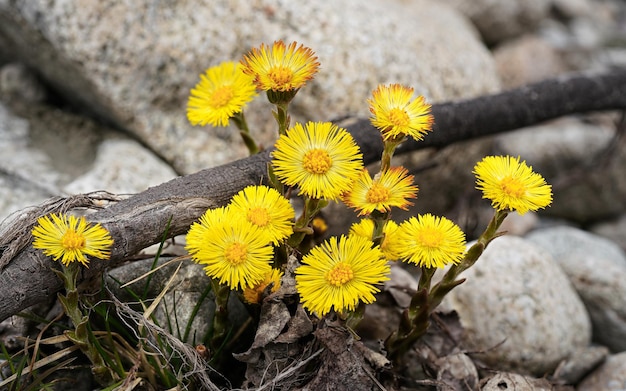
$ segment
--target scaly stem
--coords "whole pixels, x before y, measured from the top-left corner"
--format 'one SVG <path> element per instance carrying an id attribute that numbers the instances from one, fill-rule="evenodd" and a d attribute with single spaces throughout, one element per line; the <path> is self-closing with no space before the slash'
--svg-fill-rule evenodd
<path id="1" fill-rule="evenodd" d="M 241 136 L 245 144 L 248 149 L 251 156 L 260 152 L 260 149 L 252 137 L 250 133 L 248 125 L 244 115 L 243 111 L 234 114 L 231 118 L 238 128 Z"/>

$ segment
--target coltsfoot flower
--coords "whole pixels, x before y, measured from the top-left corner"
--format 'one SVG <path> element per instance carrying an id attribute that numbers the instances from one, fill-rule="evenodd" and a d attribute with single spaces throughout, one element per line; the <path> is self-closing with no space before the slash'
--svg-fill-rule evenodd
<path id="1" fill-rule="evenodd" d="M 271 46 L 263 44 L 258 48 L 253 48 L 241 61 L 245 73 L 253 77 L 258 89 L 266 91 L 278 91 L 285 92 L 299 89 L 317 73 L 320 64 L 311 49 L 302 45 L 297 46 L 297 42 L 292 42 L 288 46 L 282 41 L 275 41 Z"/>
<path id="2" fill-rule="evenodd" d="M 551 204 L 552 200 L 552 191 L 551 187 L 540 174 L 533 172 L 532 167 L 528 166 L 525 161 L 509 156 L 487 156 L 475 166 L 473 172 L 476 177 L 476 187 L 483 192 L 483 198 L 491 200 L 492 206 L 498 210 L 513 210 L 522 215 L 529 211 L 536 211 Z"/>
<path id="3" fill-rule="evenodd" d="M 390 268 L 378 246 L 374 246 L 372 242 L 366 238 L 354 235 L 329 238 L 326 242 L 313 248 L 302 260 L 303 265 L 296 269 L 296 288 L 299 293 L 303 306 L 311 312 L 323 316 L 333 309 L 337 312 L 341 312 L 354 310 L 360 301 L 368 304 L 375 301 L 374 293 L 380 292 L 376 285 L 389 279 Z"/>
<path id="4" fill-rule="evenodd" d="M 352 183 L 360 174 L 363 167 L 362 155 L 352 136 L 346 130 L 328 122 L 309 122 L 304 126 L 297 124 L 279 137 L 275 145 L 276 149 L 273 153 L 272 165 L 277 178 L 283 183 L 289 186 L 299 186 L 301 194 L 317 199 L 337 200 L 343 192 L 348 191 Z"/>
<path id="5" fill-rule="evenodd" d="M 247 103 L 251 101 L 256 95 L 256 87 L 251 76 L 244 74 L 242 65 L 231 62 L 225 62 L 217 66 L 207 69 L 204 74 L 200 75 L 200 82 L 191 90 L 187 106 L 187 117 L 192 125 L 228 126 L 230 118 L 244 109 Z"/>
<path id="6" fill-rule="evenodd" d="M 281 279 L 284 273 L 279 270 L 273 268 L 268 272 L 267 272 L 263 280 L 251 287 L 243 290 L 243 296 L 245 301 L 250 304 L 259 304 L 263 298 L 263 295 L 268 286 L 272 284 L 270 291 L 272 293 L 277 292 L 281 285 Z"/>
<path id="7" fill-rule="evenodd" d="M 267 242 L 273 242 L 275 245 L 293 233 L 292 227 L 295 216 L 295 212 L 289 201 L 276 190 L 263 185 L 259 186 L 248 186 L 233 197 L 230 204 L 230 208 L 234 216 L 240 216 L 259 228 L 266 237 Z"/>
<path id="8" fill-rule="evenodd" d="M 228 208 L 218 208 L 207 211 L 201 218 L 199 222 L 193 223 L 186 237 L 187 244 L 186 248 L 194 261 L 205 266 L 204 270 L 209 277 L 219 280 L 219 284 L 226 284 L 232 289 L 246 289 L 261 281 L 271 268 L 270 263 L 273 258 L 273 249 L 260 229 L 244 219 L 234 217 Z"/>
<path id="9" fill-rule="evenodd" d="M 410 218 L 402 223 L 395 234 L 397 238 L 393 243 L 393 250 L 398 252 L 400 257 L 407 262 L 430 268 L 435 267 L 442 268 L 448 264 L 456 264 L 461 260 L 465 252 L 466 241 L 464 232 L 455 224 L 447 218 L 434 216 L 431 213 Z"/>
<path id="10" fill-rule="evenodd" d="M 391 261 L 395 261 L 399 259 L 400 255 L 398 252 L 398 245 L 394 243 L 398 240 L 397 231 L 399 227 L 397 223 L 389 219 L 386 223 L 383 229 L 384 238 L 380 244 L 380 247 L 387 260 Z M 375 226 L 374 221 L 369 218 L 365 218 L 351 225 L 349 234 L 363 237 L 372 240 Z"/>
<path id="11" fill-rule="evenodd" d="M 413 203 L 407 200 L 417 197 L 418 187 L 413 184 L 414 176 L 408 174 L 408 171 L 402 167 L 393 167 L 381 173 L 377 178 L 372 179 L 367 169 L 364 168 L 361 174 L 348 191 L 342 195 L 342 199 L 345 204 L 359 212 L 359 216 L 371 214 L 375 210 L 382 213 L 390 211 L 393 206 L 405 210 Z"/>
<path id="12" fill-rule="evenodd" d="M 425 134 L 432 130 L 432 126 L 434 122 L 434 118 L 431 112 L 431 105 L 426 103 L 425 98 L 420 95 L 412 101 L 413 89 L 399 84 L 391 84 L 389 85 L 380 85 L 372 92 L 372 99 L 368 100 L 372 114 L 371 123 L 380 130 L 384 141 L 396 139 L 402 139 L 406 136 L 410 136 L 416 140 L 422 140 Z"/>
<path id="13" fill-rule="evenodd" d="M 79 262 L 87 267 L 89 262 L 88 256 L 107 260 L 110 256 L 110 248 L 113 244 L 113 240 L 108 231 L 99 224 L 89 224 L 85 218 L 62 214 L 52 214 L 39 218 L 32 232 L 34 238 L 33 247 L 37 249 L 41 249 L 46 256 L 50 256 L 56 261 L 60 260 L 66 266 L 73 262 Z"/>

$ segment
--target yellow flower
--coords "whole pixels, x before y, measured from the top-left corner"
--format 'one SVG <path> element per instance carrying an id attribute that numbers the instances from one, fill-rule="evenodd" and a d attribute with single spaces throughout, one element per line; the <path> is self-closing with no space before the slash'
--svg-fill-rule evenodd
<path id="1" fill-rule="evenodd" d="M 350 188 L 353 181 L 358 177 L 363 166 L 362 155 L 352 136 L 346 130 L 328 122 L 308 122 L 305 128 L 300 124 L 296 124 L 277 140 L 272 162 L 275 174 L 281 182 L 289 186 L 299 186 L 301 193 L 312 198 L 334 200 Z"/>
<path id="2" fill-rule="evenodd" d="M 46 256 L 51 256 L 56 262 L 60 257 L 62 263 L 66 266 L 76 261 L 85 266 L 89 266 L 87 256 L 103 259 L 110 258 L 110 248 L 114 242 L 107 230 L 99 224 L 89 224 L 84 217 L 78 217 L 61 214 L 52 214 L 47 216 L 40 217 L 32 231 L 34 248 L 41 249 Z"/>
<path id="3" fill-rule="evenodd" d="M 434 122 L 434 118 L 430 111 L 431 105 L 426 103 L 424 97 L 420 95 L 416 99 L 412 100 L 413 92 L 413 88 L 403 86 L 399 84 L 392 84 L 388 86 L 380 85 L 374 90 L 372 99 L 367 101 L 370 105 L 370 111 L 373 115 L 371 121 L 374 126 L 381 130 L 383 140 L 401 139 L 406 136 L 410 136 L 416 140 L 422 140 L 424 135 L 431 130 Z"/>
<path id="4" fill-rule="evenodd" d="M 393 243 L 394 250 L 398 252 L 402 258 L 408 262 L 429 268 L 435 267 L 442 268 L 449 263 L 458 263 L 462 258 L 465 252 L 465 235 L 459 227 L 451 221 L 444 217 L 437 217 L 429 214 L 412 217 L 401 224 L 396 234 L 397 238 Z"/>
<path id="5" fill-rule="evenodd" d="M 477 188 L 483 192 L 483 198 L 490 199 L 494 208 L 498 210 L 516 210 L 521 216 L 530 210 L 534 211 L 552 204 L 552 194 L 551 187 L 540 174 L 533 172 L 531 167 L 527 165 L 525 161 L 520 162 L 519 158 L 508 156 L 487 156 L 475 166 L 473 171 L 477 179 Z"/>
<path id="6" fill-rule="evenodd" d="M 270 291 L 272 293 L 276 292 L 280 288 L 281 284 L 281 278 L 283 274 L 280 270 L 272 268 L 269 272 L 266 273 L 264 279 L 258 283 L 251 287 L 243 290 L 243 296 L 245 301 L 250 304 L 259 304 L 263 298 L 263 295 L 270 284 L 273 284 Z"/>
<path id="7" fill-rule="evenodd" d="M 231 289 L 248 288 L 261 281 L 270 269 L 270 263 L 273 257 L 273 248 L 268 243 L 259 228 L 243 219 L 234 218 L 229 208 L 217 208 L 219 209 L 208 210 L 199 222 L 192 224 L 186 238 L 187 243 L 186 248 L 195 262 L 205 265 L 204 271 L 212 278 L 218 279 L 220 284 L 227 284 Z"/>
<path id="8" fill-rule="evenodd" d="M 192 125 L 229 126 L 229 121 L 236 113 L 240 113 L 248 102 L 252 100 L 256 94 L 256 90 L 252 77 L 243 73 L 241 65 L 230 62 L 225 62 L 220 65 L 207 69 L 205 73 L 200 76 L 200 82 L 191 90 L 187 106 L 187 117 Z"/>
<path id="9" fill-rule="evenodd" d="M 398 224 L 391 220 L 387 221 L 383 230 L 384 237 L 380 246 L 381 249 L 386 259 L 390 261 L 395 261 L 399 259 L 400 255 L 398 252 L 398 246 L 395 244 L 397 240 L 397 231 L 399 227 Z M 363 237 L 369 240 L 373 240 L 374 222 L 369 218 L 365 218 L 358 222 L 351 225 L 349 234 Z"/>
<path id="10" fill-rule="evenodd" d="M 292 227 L 295 216 L 295 212 L 289 201 L 280 194 L 277 190 L 262 185 L 260 186 L 248 186 L 233 197 L 230 206 L 232 213 L 240 216 L 259 228 L 266 236 L 266 240 L 275 244 L 275 245 L 292 234 Z"/>
<path id="11" fill-rule="evenodd" d="M 287 47 L 283 41 L 275 41 L 272 46 L 261 44 L 259 49 L 253 48 L 249 54 L 244 56 L 242 63 L 244 72 L 254 78 L 254 81 L 259 89 L 267 91 L 288 91 L 295 90 L 300 88 L 317 73 L 320 64 L 311 49 L 302 45 L 296 47 L 298 42 L 293 42 Z"/>
<path id="12" fill-rule="evenodd" d="M 411 204 L 407 199 L 416 197 L 418 189 L 413 183 L 414 176 L 408 175 L 408 171 L 402 167 L 393 167 L 381 173 L 376 179 L 372 180 L 368 170 L 364 168 L 361 174 L 348 191 L 342 195 L 342 199 L 346 205 L 359 211 L 359 216 L 371 214 L 375 209 L 382 213 L 390 211 L 394 206 L 406 211 Z"/>
<path id="13" fill-rule="evenodd" d="M 376 285 L 389 279 L 390 269 L 379 247 L 374 245 L 370 240 L 356 235 L 346 236 L 333 237 L 320 245 L 313 248 L 302 260 L 303 265 L 295 269 L 296 279 L 296 288 L 299 292 L 302 304 L 311 312 L 323 316 L 333 310 L 339 312 L 355 309 L 359 302 L 371 303 L 375 301 L 374 293 L 380 292 Z"/>

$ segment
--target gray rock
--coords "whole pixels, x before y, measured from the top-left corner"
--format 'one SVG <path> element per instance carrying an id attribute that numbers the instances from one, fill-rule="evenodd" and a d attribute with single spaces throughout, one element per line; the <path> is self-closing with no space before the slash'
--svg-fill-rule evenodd
<path id="1" fill-rule="evenodd" d="M 100 190 L 106 190 L 113 193 L 136 193 L 169 180 L 177 176 L 173 169 L 136 141 L 125 138 L 114 137 L 104 140 L 98 147 L 98 151 L 92 167 L 88 172 L 74 180 L 63 188 L 66 193 L 83 193 Z"/>
<path id="2" fill-rule="evenodd" d="M 626 352 L 610 356 L 609 356 L 605 362 L 595 371 L 581 382 L 576 389 L 578 391 L 623 391 L 626 387 Z"/>
<path id="3" fill-rule="evenodd" d="M 391 3 L 381 1 L 303 2 L 282 2 L 266 0 L 252 4 L 246 1 L 162 2 L 144 0 L 130 4 L 85 3 L 80 1 L 52 2 L 37 0 L 22 3 L 0 0 L 0 35 L 11 41 L 14 54 L 36 70 L 68 100 L 134 134 L 154 150 L 158 151 L 182 174 L 241 158 L 247 153 L 236 133 L 193 128 L 186 122 L 185 107 L 188 93 L 204 69 L 225 60 L 237 60 L 251 48 L 281 38 L 305 43 L 318 54 L 322 70 L 308 88 L 304 88 L 294 102 L 293 119 L 329 120 L 344 114 L 368 114 L 366 100 L 378 83 L 399 82 L 414 86 L 432 101 L 467 97 L 496 91 L 499 86 L 492 59 L 470 24 L 454 10 L 432 2 Z M 271 145 L 275 137 L 275 127 L 267 104 L 260 99 L 250 106 L 248 118 L 253 125 L 253 132 L 266 145 Z"/>
<path id="4" fill-rule="evenodd" d="M 550 9 L 551 1 L 547 0 L 527 0 L 523 1 L 513 0 L 444 0 L 444 3 L 452 5 L 468 16 L 480 31 L 485 41 L 491 44 L 496 44 L 506 40 L 523 34 L 532 31 L 537 28 L 542 20 L 548 16 Z"/>
<path id="5" fill-rule="evenodd" d="M 475 265 L 461 275 L 467 281 L 452 291 L 444 301 L 445 305 L 456 310 L 466 333 L 461 344 L 464 349 L 480 353 L 475 356 L 494 369 L 537 375 L 543 375 L 554 370 L 559 363 L 580 348 L 589 345 L 591 334 L 591 325 L 583 304 L 563 272 L 548 253 L 519 237 L 503 236 L 493 241 Z"/>
<path id="6" fill-rule="evenodd" d="M 589 231 L 593 233 L 608 239 L 619 246 L 624 251 L 626 251 L 626 214 L 622 214 L 616 218 L 600 222 L 589 227 Z"/>
<path id="7" fill-rule="evenodd" d="M 513 88 L 532 83 L 556 76 L 567 71 L 567 68 L 562 59 L 560 53 L 546 41 L 534 35 L 528 35 L 506 42 L 494 49 L 494 58 L 503 88 Z"/>
<path id="8" fill-rule="evenodd" d="M 626 351 L 626 287 L 624 283 L 626 276 L 626 255 L 618 246 L 606 239 L 572 227 L 557 227 L 534 231 L 527 236 L 528 241 L 532 242 L 548 251 L 558 263 L 571 281 L 587 308 L 593 324 L 593 337 L 595 341 L 608 347 L 615 352 Z"/>

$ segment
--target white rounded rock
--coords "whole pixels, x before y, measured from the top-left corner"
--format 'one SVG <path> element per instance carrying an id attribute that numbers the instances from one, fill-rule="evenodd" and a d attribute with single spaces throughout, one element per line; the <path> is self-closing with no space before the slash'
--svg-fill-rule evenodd
<path id="1" fill-rule="evenodd" d="M 502 236 L 492 242 L 474 266 L 461 275 L 467 282 L 452 290 L 445 300 L 445 305 L 458 311 L 465 334 L 462 343 L 464 349 L 475 352 L 480 351 L 476 356 L 493 368 L 541 376 L 554 370 L 561 360 L 565 359 L 578 348 L 588 346 L 591 336 L 591 325 L 584 306 L 565 275 L 549 254 L 527 241 L 518 237 Z"/>

